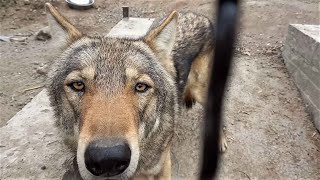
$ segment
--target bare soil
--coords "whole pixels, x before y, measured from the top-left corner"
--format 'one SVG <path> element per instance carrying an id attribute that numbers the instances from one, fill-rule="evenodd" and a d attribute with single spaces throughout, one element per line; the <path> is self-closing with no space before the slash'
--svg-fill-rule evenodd
<path id="1" fill-rule="evenodd" d="M 226 99 L 225 114 L 225 123 L 229 149 L 223 156 L 219 175 L 220 179 L 320 179 L 320 137 L 312 123 L 297 89 L 287 72 L 281 56 L 281 51 L 289 23 L 310 24 L 320 24 L 319 0 L 242 0 L 241 7 L 239 31 L 239 39 L 237 44 L 233 69 Z M 0 6 L 0 35 L 27 38 L 21 42 L 0 42 L 0 127 L 5 125 L 7 121 L 35 96 L 42 89 L 46 79 L 46 72 L 55 55 L 48 47 L 49 41 L 38 41 L 34 39 L 35 32 L 47 25 L 45 13 L 43 7 L 45 0 L 1 0 Z M 194 11 L 211 17 L 215 10 L 215 4 L 207 0 L 182 0 L 169 2 L 162 0 L 137 0 L 133 1 L 97 0 L 94 8 L 84 11 L 80 11 L 69 9 L 63 0 L 49 0 L 67 17 L 82 30 L 89 34 L 95 33 L 106 34 L 122 17 L 121 6 L 125 5 L 130 7 L 130 16 L 141 17 L 162 17 L 173 9 Z M 175 139 L 173 151 L 174 157 L 173 166 L 176 179 L 194 179 L 197 173 L 200 140 L 202 110 L 198 104 L 194 110 L 186 111 L 184 116 L 177 124 L 177 135 Z"/>

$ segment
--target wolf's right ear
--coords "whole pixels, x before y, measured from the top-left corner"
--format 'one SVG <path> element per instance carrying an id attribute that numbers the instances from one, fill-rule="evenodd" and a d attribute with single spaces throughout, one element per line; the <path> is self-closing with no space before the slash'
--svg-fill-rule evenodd
<path id="1" fill-rule="evenodd" d="M 149 46 L 158 56 L 159 57 L 162 64 L 172 75 L 175 75 L 175 70 L 171 56 L 171 53 L 174 47 L 175 37 L 176 39 L 177 23 L 178 13 L 174 10 L 159 26 L 153 29 L 149 32 L 147 34 L 144 38 L 144 40 Z"/>
<path id="2" fill-rule="evenodd" d="M 45 5 L 47 17 L 50 29 L 50 32 L 52 37 L 55 42 L 59 47 L 60 48 L 64 48 L 76 40 L 82 37 L 82 33 L 74 26 L 64 17 L 58 12 L 58 10 L 49 3 L 46 3 Z"/>

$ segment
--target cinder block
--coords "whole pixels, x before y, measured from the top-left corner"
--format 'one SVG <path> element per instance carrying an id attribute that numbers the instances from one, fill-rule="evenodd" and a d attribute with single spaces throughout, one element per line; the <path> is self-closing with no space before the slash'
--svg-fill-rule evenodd
<path id="1" fill-rule="evenodd" d="M 310 113 L 314 122 L 314 123 L 318 130 L 320 126 L 320 94 L 319 90 L 305 74 L 300 70 L 292 63 L 287 61 L 286 65 L 288 69 L 291 69 L 289 71 L 295 82 L 300 91 L 303 98 L 305 102 L 307 109 Z"/>
<path id="2" fill-rule="evenodd" d="M 310 25 L 294 24 L 290 24 L 288 30 L 288 34 L 286 40 L 285 47 L 289 47 L 294 50 L 292 51 L 298 52 L 295 54 L 302 56 L 307 64 L 311 65 L 319 71 L 320 71 L 320 60 L 319 62 L 320 54 L 320 44 L 319 46 L 320 38 L 320 25 Z"/>
<path id="3" fill-rule="evenodd" d="M 296 84 L 299 89 L 308 108 L 312 116 L 312 118 L 317 129 L 320 131 L 320 25 L 305 25 L 295 24 L 293 25 L 289 25 L 288 32 L 285 45 L 284 50 L 282 54 L 287 68 L 289 72 Z"/>
<path id="4" fill-rule="evenodd" d="M 309 61 L 299 54 L 299 52 L 292 48 L 289 45 L 285 47 L 282 54 L 286 62 L 288 62 L 292 63 L 295 67 L 292 68 L 294 69 L 288 68 L 288 69 L 290 73 L 295 73 L 295 71 L 301 71 L 310 79 L 311 83 L 314 83 L 316 87 L 314 88 L 319 88 L 320 86 L 320 79 L 319 75 L 320 71 L 311 63 L 309 63 L 307 62 Z"/>

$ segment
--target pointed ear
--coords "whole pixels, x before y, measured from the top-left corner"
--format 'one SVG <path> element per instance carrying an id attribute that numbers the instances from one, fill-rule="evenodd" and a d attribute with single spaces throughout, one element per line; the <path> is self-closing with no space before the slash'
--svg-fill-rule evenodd
<path id="1" fill-rule="evenodd" d="M 81 37 L 82 37 L 82 33 L 77 29 L 64 17 L 58 12 L 58 10 L 49 3 L 45 3 L 47 17 L 50 29 L 50 32 L 52 37 L 55 42 L 56 40 L 57 45 L 61 48 L 65 47 Z"/>
<path id="2" fill-rule="evenodd" d="M 178 13 L 175 11 L 173 11 L 160 25 L 152 30 L 145 36 L 144 40 L 151 48 L 160 58 L 161 62 L 166 68 L 170 68 L 169 71 L 173 71 L 175 70 L 171 68 L 174 68 L 172 59 L 170 55 L 173 49 L 175 41 L 177 28 L 177 23 Z"/>

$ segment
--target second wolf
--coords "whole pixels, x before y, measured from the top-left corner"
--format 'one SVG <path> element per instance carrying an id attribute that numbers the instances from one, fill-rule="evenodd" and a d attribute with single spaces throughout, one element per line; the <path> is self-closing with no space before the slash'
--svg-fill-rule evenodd
<path id="1" fill-rule="evenodd" d="M 51 104 L 54 109 L 57 124 L 60 129 L 65 132 L 67 140 L 72 143 L 75 150 L 78 169 L 83 179 L 115 179 L 144 178 L 171 179 L 171 167 L 170 148 L 173 135 L 175 121 L 180 115 L 180 110 L 185 104 L 190 108 L 195 101 L 204 104 L 206 99 L 208 74 L 214 48 L 213 27 L 210 21 L 206 17 L 192 13 L 181 13 L 173 12 L 164 20 L 153 28 L 142 38 L 93 37 L 85 35 L 76 28 L 66 19 L 50 4 L 46 4 L 49 23 L 52 30 L 52 36 L 61 49 L 61 54 L 56 60 L 49 74 L 48 88 Z"/>

